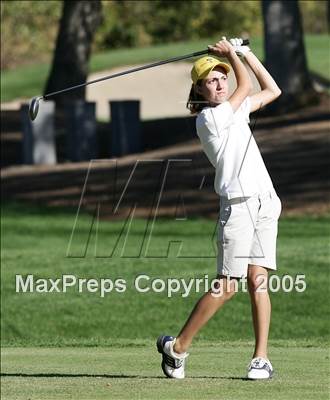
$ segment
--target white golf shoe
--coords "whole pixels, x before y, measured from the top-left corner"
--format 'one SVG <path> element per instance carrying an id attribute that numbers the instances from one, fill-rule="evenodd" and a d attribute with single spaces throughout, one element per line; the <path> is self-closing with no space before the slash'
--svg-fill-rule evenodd
<path id="1" fill-rule="evenodd" d="M 272 365 L 269 360 L 261 357 L 256 357 L 255 359 L 254 357 L 248 367 L 248 371 L 247 378 L 252 380 L 265 379 L 269 379 L 273 377 L 274 371 Z"/>
<path id="2" fill-rule="evenodd" d="M 157 340 L 157 346 L 158 352 L 162 354 L 162 361 L 161 366 L 164 373 L 168 378 L 183 379 L 185 376 L 185 360 L 189 354 L 185 353 L 179 354 L 174 352 L 173 347 L 175 343 L 176 338 L 171 336 L 159 336 Z"/>

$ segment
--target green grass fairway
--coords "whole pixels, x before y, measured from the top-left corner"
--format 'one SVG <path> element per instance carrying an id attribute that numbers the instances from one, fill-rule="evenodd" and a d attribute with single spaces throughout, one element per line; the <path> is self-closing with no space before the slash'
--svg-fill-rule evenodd
<path id="1" fill-rule="evenodd" d="M 184 381 L 171 380 L 163 377 L 160 367 L 160 355 L 156 352 L 154 344 L 148 341 L 137 346 L 101 348 L 8 348 L 3 350 L 2 359 L 2 400 L 71 399 L 119 399 L 124 400 L 141 399 L 145 400 L 165 399 L 169 400 L 180 399 L 232 399 L 236 400 L 261 399 L 291 400 L 298 399 L 328 399 L 329 354 L 324 347 L 271 347 L 272 360 L 277 374 L 272 381 L 258 382 L 244 380 L 246 368 L 251 352 L 251 347 L 246 344 L 216 342 L 211 344 L 197 345 L 193 346 L 187 365 L 187 377 Z"/>

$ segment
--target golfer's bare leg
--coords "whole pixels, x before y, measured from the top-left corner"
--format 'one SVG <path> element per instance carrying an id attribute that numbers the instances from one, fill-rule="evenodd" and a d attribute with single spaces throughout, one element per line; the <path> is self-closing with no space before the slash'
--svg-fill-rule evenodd
<path id="1" fill-rule="evenodd" d="M 186 323 L 177 337 L 174 348 L 174 352 L 181 353 L 187 351 L 187 350 L 191 343 L 193 338 L 197 333 L 207 322 L 224 304 L 228 300 L 235 294 L 235 286 L 238 282 L 234 279 L 229 280 L 225 277 L 221 276 L 218 278 L 220 286 L 216 288 L 219 293 L 212 293 L 212 290 L 205 293 L 195 306 Z"/>
<path id="2" fill-rule="evenodd" d="M 271 304 L 267 288 L 268 272 L 266 268 L 254 265 L 249 265 L 247 279 L 249 292 L 251 300 L 252 315 L 255 335 L 255 348 L 253 357 L 260 357 L 267 358 L 267 347 L 269 330 L 271 313 Z"/>

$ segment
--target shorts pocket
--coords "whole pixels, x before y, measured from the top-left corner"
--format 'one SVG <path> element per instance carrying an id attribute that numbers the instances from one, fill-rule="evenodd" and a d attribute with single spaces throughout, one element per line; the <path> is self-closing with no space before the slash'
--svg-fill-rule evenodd
<path id="1" fill-rule="evenodd" d="M 221 205 L 220 210 L 219 217 L 219 221 L 220 227 L 224 227 L 227 223 L 229 219 L 232 212 L 232 207 L 230 204 L 226 203 L 225 203 Z"/>
<path id="2" fill-rule="evenodd" d="M 220 207 L 219 217 L 218 230 L 218 245 L 222 246 L 224 243 L 224 229 L 226 225 L 227 224 L 232 212 L 232 208 L 230 204 L 226 203 L 222 203 Z"/>

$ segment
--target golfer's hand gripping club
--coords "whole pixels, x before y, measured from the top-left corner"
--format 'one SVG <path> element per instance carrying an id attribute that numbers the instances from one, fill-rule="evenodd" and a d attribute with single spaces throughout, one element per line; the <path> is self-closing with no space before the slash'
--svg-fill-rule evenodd
<path id="1" fill-rule="evenodd" d="M 234 39 L 230 39 L 229 41 L 234 48 L 237 55 L 240 57 L 244 58 L 246 54 L 250 51 L 251 51 L 250 47 L 248 45 L 249 43 L 246 44 L 241 38 L 232 38 Z"/>

